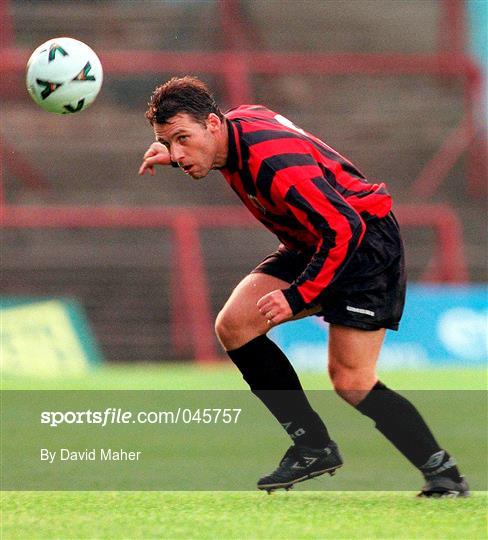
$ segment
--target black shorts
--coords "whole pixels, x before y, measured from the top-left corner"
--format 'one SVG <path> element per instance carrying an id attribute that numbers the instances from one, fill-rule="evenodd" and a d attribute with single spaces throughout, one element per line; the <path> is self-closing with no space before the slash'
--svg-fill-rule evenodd
<path id="1" fill-rule="evenodd" d="M 326 322 L 370 330 L 376 330 L 380 328 L 398 329 L 404 306 L 406 287 L 406 281 L 403 245 L 397 221 L 391 212 L 386 218 L 369 220 L 366 224 L 366 232 L 360 245 L 344 269 L 332 284 L 327 287 L 314 303 L 322 308 L 317 315 L 323 317 Z M 294 282 L 307 266 L 314 252 L 293 251 L 281 245 L 279 249 L 264 259 L 252 272 L 268 274 L 290 283 Z"/>

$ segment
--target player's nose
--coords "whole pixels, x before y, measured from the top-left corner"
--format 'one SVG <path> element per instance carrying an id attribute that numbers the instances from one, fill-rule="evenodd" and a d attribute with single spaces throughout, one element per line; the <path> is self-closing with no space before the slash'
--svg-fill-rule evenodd
<path id="1" fill-rule="evenodd" d="M 171 161 L 179 163 L 183 162 L 184 158 L 184 153 L 182 147 L 177 145 L 172 145 L 170 154 L 171 156 Z"/>

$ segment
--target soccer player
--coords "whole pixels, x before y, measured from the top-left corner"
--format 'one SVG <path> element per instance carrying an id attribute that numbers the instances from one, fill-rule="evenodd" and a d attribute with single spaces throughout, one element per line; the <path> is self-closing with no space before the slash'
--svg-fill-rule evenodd
<path id="1" fill-rule="evenodd" d="M 280 488 L 289 489 L 296 483 L 327 472 L 332 473 L 343 464 L 336 442 L 332 441 L 325 425 L 308 401 L 295 371 L 285 354 L 266 336 L 271 327 L 293 319 L 318 314 L 330 323 L 328 349 L 329 373 L 335 390 L 344 400 L 375 422 L 375 426 L 424 476 L 426 483 L 419 496 L 467 496 L 468 487 L 451 456 L 441 448 L 417 410 L 409 401 L 380 382 L 376 375 L 376 366 L 386 329 L 397 330 L 404 306 L 405 288 L 404 253 L 398 225 L 391 211 L 392 200 L 384 184 L 373 184 L 349 161 L 318 138 L 298 127 L 282 116 L 260 105 L 242 105 L 223 114 L 205 84 L 198 79 L 189 76 L 173 79 L 157 87 L 152 95 L 146 115 L 153 128 L 156 140 L 145 153 L 139 172 L 154 174 L 155 164 L 178 167 L 195 180 L 202 179 L 213 169 L 219 170 L 250 212 L 279 238 L 280 246 L 239 283 L 217 317 L 215 328 L 221 344 L 250 387 L 286 430 L 293 442 L 275 470 L 258 481 L 258 488 L 270 491 Z"/>

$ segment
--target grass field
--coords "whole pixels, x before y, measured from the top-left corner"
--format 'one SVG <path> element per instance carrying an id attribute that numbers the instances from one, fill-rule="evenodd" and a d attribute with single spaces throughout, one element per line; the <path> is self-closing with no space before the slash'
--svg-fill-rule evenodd
<path id="1" fill-rule="evenodd" d="M 11 493 L 4 495 L 3 538 L 31 539 L 36 538 L 186 538 L 190 539 L 299 538 L 332 538 L 359 539 L 378 538 L 479 539 L 486 538 L 486 499 L 479 494 L 465 500 L 416 500 L 410 493 L 290 492 L 278 492 L 270 496 L 260 493 L 183 492 L 169 493 L 156 492 L 64 493 Z"/>
<path id="2" fill-rule="evenodd" d="M 5 491 L 2 495 L 1 538 L 186 538 L 192 539 L 217 538 L 347 538 L 354 539 L 377 538 L 444 538 L 487 539 L 486 491 L 474 491 L 472 498 L 460 500 L 416 500 L 413 491 L 322 491 L 340 483 L 340 473 L 348 484 L 349 467 L 345 467 L 335 478 L 316 479 L 289 492 L 277 492 L 270 496 L 260 492 L 247 491 Z M 192 366 L 144 366 L 104 368 L 85 377 L 45 380 L 10 378 L 2 379 L 2 387 L 6 390 L 36 389 L 75 390 L 226 389 L 237 390 L 246 388 L 233 368 L 203 368 Z M 480 370 L 438 370 L 419 372 L 389 372 L 380 376 L 385 383 L 399 389 L 444 390 L 486 390 L 486 373 Z M 460 448 L 469 470 L 469 482 L 475 486 L 486 485 L 486 451 L 475 452 L 480 440 L 486 437 L 485 428 L 475 429 L 471 422 L 455 422 L 463 415 L 455 403 L 446 418 L 461 425 L 449 441 L 449 445 Z M 218 457 L 224 469 L 250 474 L 253 464 L 244 453 L 231 463 L 226 459 L 226 452 L 222 451 Z M 302 379 L 306 389 L 330 388 L 324 375 L 304 374 Z M 348 439 L 345 431 L 341 436 L 354 472 L 354 438 Z M 375 467 L 364 472 L 369 482 L 383 472 Z M 399 467 L 411 474 L 410 467 L 398 458 Z M 381 455 L 389 453 L 386 447 L 379 447 Z M 445 419 L 441 416 L 437 419 L 441 426 Z M 280 447 L 274 459 L 279 459 Z"/>
<path id="3" fill-rule="evenodd" d="M 164 364 L 164 367 L 152 364 L 140 364 L 136 367 L 129 365 L 122 365 L 100 368 L 79 376 L 50 378 L 26 377 L 11 377 L 4 375 L 2 379 L 2 389 L 15 389 L 64 390 L 68 389 L 91 390 L 95 389 L 118 390 L 126 389 L 131 390 L 165 389 L 172 390 L 201 389 L 230 390 L 248 388 L 233 366 L 216 364 L 201 366 L 190 363 L 180 364 Z M 399 370 L 389 371 L 378 374 L 384 383 L 397 389 L 408 390 L 434 389 L 439 390 L 487 390 L 487 372 L 482 369 L 451 369 L 414 370 L 403 371 Z M 315 390 L 330 389 L 331 385 L 324 369 L 323 373 L 304 372 L 299 376 L 305 389 Z"/>

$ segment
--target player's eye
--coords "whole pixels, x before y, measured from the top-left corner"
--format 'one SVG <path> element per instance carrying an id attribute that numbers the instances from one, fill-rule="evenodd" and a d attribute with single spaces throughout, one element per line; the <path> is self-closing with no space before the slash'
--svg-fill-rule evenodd
<path id="1" fill-rule="evenodd" d="M 187 135 L 180 135 L 178 138 L 178 142 L 183 143 L 187 141 L 188 137 Z"/>

